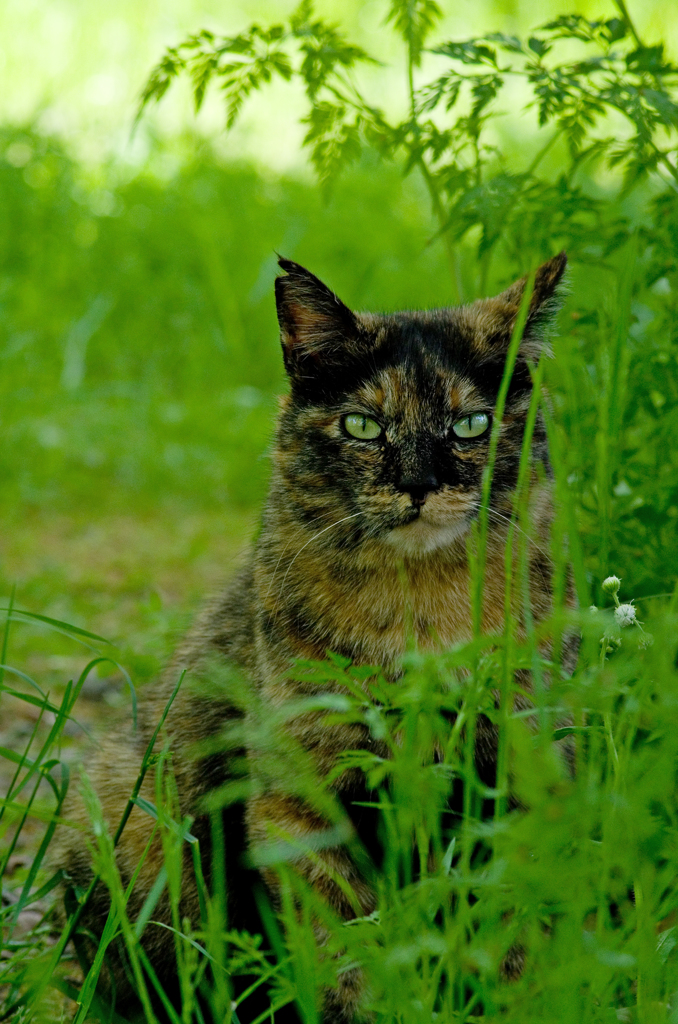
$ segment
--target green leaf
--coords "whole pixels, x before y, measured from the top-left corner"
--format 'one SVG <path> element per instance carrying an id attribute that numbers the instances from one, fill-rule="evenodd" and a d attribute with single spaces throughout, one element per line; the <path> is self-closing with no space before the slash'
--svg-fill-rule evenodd
<path id="1" fill-rule="evenodd" d="M 662 43 L 651 47 L 640 47 L 635 50 L 626 56 L 626 66 L 630 71 L 639 72 L 648 72 L 654 75 L 665 73 L 671 70 L 670 66 L 664 65 L 664 48 Z"/>
<path id="2" fill-rule="evenodd" d="M 505 174 L 498 174 L 487 182 L 466 191 L 452 208 L 447 228 L 452 232 L 454 237 L 460 238 L 472 227 L 478 223 L 483 227 L 478 251 L 481 255 L 490 249 L 502 232 L 507 216 L 515 210 L 517 200 L 525 184 L 525 177 Z"/>
<path id="3" fill-rule="evenodd" d="M 441 863 L 442 870 L 445 875 L 449 875 L 452 867 L 452 861 L 453 861 L 456 844 L 456 837 L 453 837 L 448 846 Z"/>
<path id="4" fill-rule="evenodd" d="M 156 907 L 158 902 L 162 895 L 167 884 L 168 875 L 166 866 L 163 863 L 138 915 L 134 925 L 134 933 L 137 938 L 140 939 Z"/>
<path id="5" fill-rule="evenodd" d="M 659 113 L 663 122 L 668 125 L 672 125 L 678 128 L 678 104 L 672 100 L 666 92 L 650 89 L 643 89 L 643 98 Z"/>
<path id="6" fill-rule="evenodd" d="M 159 102 L 167 91 L 172 81 L 186 66 L 186 62 L 176 48 L 169 48 L 152 71 L 142 91 L 136 116 L 135 123 L 139 121 L 143 112 L 150 102 Z"/>
<path id="7" fill-rule="evenodd" d="M 535 36 L 531 36 L 528 41 L 528 48 L 539 57 L 543 57 L 550 51 L 551 47 L 549 44 Z"/>
<path id="8" fill-rule="evenodd" d="M 455 71 L 451 71 L 447 74 L 442 76 L 432 83 L 422 88 L 417 94 L 416 111 L 418 115 L 429 112 L 434 109 L 444 98 L 445 102 L 445 109 L 448 113 L 457 102 L 464 79 Z"/>
<path id="9" fill-rule="evenodd" d="M 304 56 L 300 69 L 300 73 L 306 85 L 309 98 L 314 99 L 320 90 L 336 72 L 338 68 L 351 68 L 359 61 L 368 61 L 376 63 L 363 49 L 349 44 L 332 28 L 318 22 L 295 34 L 301 38 L 301 50 Z"/>
<path id="10" fill-rule="evenodd" d="M 522 54 L 524 53 L 524 47 L 520 39 L 516 36 L 509 36 L 503 33 L 491 33 L 484 38 L 490 42 L 495 42 L 507 51 Z"/>
<path id="11" fill-rule="evenodd" d="M 562 16 L 541 26 L 542 30 L 552 33 L 554 38 L 573 38 L 588 42 L 595 40 L 597 31 L 602 23 L 597 21 L 591 22 L 583 16 L 578 14 L 571 14 Z"/>
<path id="12" fill-rule="evenodd" d="M 314 12 L 312 0 L 302 0 L 298 7 L 293 13 L 290 18 L 290 26 L 293 33 L 300 34 L 304 32 L 310 24 Z"/>
<path id="13" fill-rule="evenodd" d="M 471 92 L 473 99 L 473 103 L 471 113 L 471 117 L 477 119 L 488 105 L 497 95 L 503 84 L 503 78 L 497 74 L 485 76 L 479 76 L 475 79 L 471 88 Z"/>
<path id="14" fill-rule="evenodd" d="M 308 116 L 302 120 L 309 125 L 303 144 L 311 147 L 312 159 L 321 182 L 330 182 L 342 167 L 359 156 L 361 149 L 361 134 L 362 120 L 358 115 L 352 120 L 348 120 L 346 108 L 342 105 L 323 101 L 313 106 Z"/>
<path id="15" fill-rule="evenodd" d="M 1 678 L 4 679 L 4 673 L 9 672 L 24 680 L 46 699 L 44 692 L 37 683 L 30 676 L 18 669 L 10 665 L 5 664 L 1 664 L 0 667 Z M 4 689 L 4 683 L 0 683 L 0 690 Z"/>
<path id="16" fill-rule="evenodd" d="M 232 128 L 244 102 L 252 92 L 258 90 L 262 85 L 271 81 L 272 77 L 276 74 L 286 80 L 291 79 L 292 69 L 288 56 L 281 51 L 274 50 L 255 57 L 250 61 L 234 62 L 219 67 L 218 74 L 223 79 L 222 86 L 227 99 L 227 126 Z"/>
<path id="17" fill-rule="evenodd" d="M 68 623 L 38 614 L 15 608 L 12 610 L 8 608 L 0 608 L 0 612 L 11 612 L 12 619 L 19 622 L 34 621 L 50 625 L 59 631 L 76 636 L 86 637 L 112 646 L 110 641 L 98 635 L 85 630 Z"/>
<path id="18" fill-rule="evenodd" d="M 553 741 L 558 741 L 568 736 L 578 733 L 590 731 L 591 727 L 589 726 L 567 726 L 553 730 L 552 737 Z"/>
<path id="19" fill-rule="evenodd" d="M 496 51 L 482 42 L 474 40 L 460 42 L 450 41 L 432 49 L 432 53 L 448 57 L 468 65 L 489 64 L 493 67 L 497 67 L 496 60 Z"/>
<path id="20" fill-rule="evenodd" d="M 164 820 L 169 826 L 175 835 L 189 843 L 195 843 L 199 840 L 189 831 L 189 825 L 181 825 L 174 820 L 165 816 Z M 131 799 L 138 807 L 155 820 L 159 820 L 158 812 L 155 804 L 138 795 Z"/>
<path id="21" fill-rule="evenodd" d="M 678 943 L 675 932 L 676 932 L 676 927 L 671 927 L 659 933 L 656 946 L 659 957 L 662 963 L 666 964 L 671 953 Z"/>
<path id="22" fill-rule="evenodd" d="M 387 22 L 391 22 L 407 44 L 412 64 L 417 67 L 420 63 L 421 56 L 426 38 L 442 15 L 441 9 L 435 0 L 391 0 L 391 5 L 387 18 Z"/>
<path id="23" fill-rule="evenodd" d="M 627 34 L 627 25 L 624 20 L 617 18 L 613 18 L 605 21 L 603 32 L 604 37 L 611 43 L 623 39 Z"/>

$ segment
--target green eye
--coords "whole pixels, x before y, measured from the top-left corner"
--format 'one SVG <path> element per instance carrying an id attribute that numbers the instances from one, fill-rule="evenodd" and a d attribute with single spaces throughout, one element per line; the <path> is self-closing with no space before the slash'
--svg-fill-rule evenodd
<path id="1" fill-rule="evenodd" d="M 382 427 L 374 420 L 364 415 L 355 413 L 344 416 L 343 421 L 344 428 L 349 435 L 357 439 L 364 440 L 373 440 L 380 436 L 383 432 Z"/>
<path id="2" fill-rule="evenodd" d="M 455 422 L 452 427 L 453 432 L 460 438 L 475 438 L 480 436 L 488 430 L 490 421 L 489 416 L 485 413 L 474 413 Z"/>

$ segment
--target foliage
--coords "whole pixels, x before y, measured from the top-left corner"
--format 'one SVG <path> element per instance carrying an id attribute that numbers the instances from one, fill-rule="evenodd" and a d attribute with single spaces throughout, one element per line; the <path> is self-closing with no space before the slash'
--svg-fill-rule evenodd
<path id="1" fill-rule="evenodd" d="M 107 941 L 126 943 L 148 1022 L 157 1020 L 164 997 L 140 943 L 165 886 L 172 902 L 181 1006 L 163 1009 L 173 1024 L 213 1019 L 254 1024 L 295 1000 L 303 1024 L 317 1023 L 321 986 L 359 962 L 370 982 L 366 1000 L 378 1024 L 491 1020 L 674 1022 L 678 992 L 676 742 L 678 434 L 678 208 L 675 200 L 676 68 L 638 38 L 622 0 L 615 19 L 560 18 L 523 39 L 494 35 L 429 44 L 440 12 L 433 0 L 393 0 L 387 18 L 405 41 L 410 109 L 391 124 L 355 84 L 360 67 L 375 60 L 303 4 L 288 23 L 224 38 L 203 31 L 168 52 L 148 83 L 143 102 L 160 98 L 177 74 L 190 74 L 198 107 L 212 82 L 222 85 L 230 124 L 251 94 L 274 78 L 302 80 L 308 101 L 306 140 L 321 179 L 334 185 L 325 205 L 311 186 L 223 164 L 205 148 L 168 176 L 158 150 L 148 171 L 126 182 L 110 167 L 95 181 L 67 157 L 62 146 L 30 129 L 3 129 L 0 139 L 0 264 L 3 511 L 20 527 L 30 508 L 77 508 L 87 521 L 107 503 L 141 512 L 168 500 L 177 511 L 259 507 L 266 480 L 264 454 L 280 373 L 271 291 L 276 249 L 309 264 L 354 307 L 420 307 L 449 301 L 450 281 L 422 214 L 427 189 L 459 295 L 498 289 L 538 259 L 567 244 L 573 266 L 572 291 L 552 360 L 541 367 L 559 505 L 553 545 L 562 581 L 566 557 L 574 561 L 582 611 L 572 619 L 557 609 L 549 629 L 582 631 L 581 663 L 571 679 L 540 657 L 534 631 L 518 644 L 510 628 L 436 656 L 411 651 L 397 683 L 338 658 L 297 667 L 319 687 L 307 710 L 364 725 L 390 748 L 390 759 L 348 751 L 340 767 L 359 767 L 369 780 L 381 853 L 355 849 L 373 878 L 380 905 L 374 914 L 346 926 L 320 904 L 295 873 L 293 850 L 284 842 L 254 853 L 286 881 L 279 919 L 263 900 L 261 934 L 236 933 L 225 924 L 219 807 L 256 782 L 245 777 L 214 798 L 213 813 L 214 883 L 199 878 L 203 914 L 192 926 L 179 918 L 179 867 L 186 856 L 200 870 L 189 822 L 177 814 L 166 750 L 139 767 L 156 772 L 156 803 L 143 806 L 163 839 L 165 865 L 139 918 L 133 921 L 94 793 L 86 793 L 93 826 L 86 840 L 115 905 L 97 958 L 79 989 L 67 948 L 54 947 L 47 920 L 23 933 L 22 915 L 50 895 L 60 878 L 44 866 L 70 778 L 66 739 L 88 674 L 112 649 L 90 632 L 6 607 L 0 674 L 0 697 L 5 709 L 26 704 L 38 719 L 20 749 L 0 748 L 13 780 L 0 805 L 1 867 L 31 824 L 38 832 L 36 857 L 3 885 L 0 1016 L 8 1020 L 116 1019 L 95 990 Z M 255 740 L 291 769 L 290 787 L 316 793 L 340 830 L 347 822 L 325 781 L 305 773 L 302 753 L 289 748 L 284 712 L 264 714 L 241 680 L 213 679 L 243 704 L 248 718 L 223 741 L 236 747 Z M 12 651 L 64 648 L 75 643 L 93 646 L 74 678 L 49 692 Z M 479 778 L 471 751 L 480 715 L 497 724 L 501 751 L 495 785 Z M 541 132 L 513 146 L 500 119 L 502 103 L 516 105 L 516 95 Z M 537 681 L 534 712 L 513 709 L 515 670 L 530 667 Z M 509 949 L 525 951 L 522 976 L 507 985 L 500 967 Z M 327 928 L 329 956 L 318 956 L 309 923 L 319 918 Z M 567 772 L 554 742 L 573 746 L 577 772 Z M 124 660 L 136 685 L 147 675 L 126 652 Z M 622 577 L 622 591 L 600 584 L 613 569 Z M 383 156 L 414 174 L 402 183 Z M 520 550 L 522 528 L 519 502 L 512 543 Z M 142 629 L 158 630 L 150 611 Z M 252 1010 L 265 987 L 264 1011 Z"/>
<path id="2" fill-rule="evenodd" d="M 586 196 L 576 176 L 583 164 L 605 161 L 608 168 L 623 171 L 620 187 L 624 193 L 650 174 L 661 172 L 675 190 L 678 117 L 678 69 L 666 59 L 662 45 L 643 45 L 622 2 L 618 2 L 620 16 L 594 22 L 574 13 L 547 23 L 525 39 L 498 33 L 468 40 L 442 42 L 429 50 L 447 65 L 441 74 L 415 88 L 414 69 L 420 65 L 424 46 L 442 12 L 434 0 L 393 0 L 388 17 L 406 44 L 410 108 L 402 121 L 391 123 L 354 82 L 353 68 L 373 58 L 344 40 L 335 27 L 314 18 L 310 0 L 304 0 L 288 23 L 262 29 L 257 23 L 235 38 L 218 38 L 204 31 L 169 49 L 152 74 L 142 95 L 141 108 L 163 96 L 174 78 L 183 71 L 191 76 L 197 109 L 212 78 L 218 81 L 226 97 L 230 128 L 247 96 L 277 75 L 302 81 L 309 103 L 305 144 L 322 182 L 331 179 L 369 143 L 385 157 L 401 160 L 406 171 L 418 166 L 428 187 L 440 231 L 446 239 L 459 299 L 463 291 L 455 243 L 475 232 L 481 265 L 480 291 L 486 287 L 490 256 L 500 242 L 517 261 L 544 255 L 557 244 L 572 248 L 582 241 L 579 223 L 563 216 L 565 208 L 587 208 L 594 215 L 595 231 L 609 253 L 619 245 L 624 222 L 606 223 L 606 202 Z M 525 111 L 534 115 L 538 129 L 551 128 L 551 134 L 527 163 L 516 157 L 508 161 L 496 144 L 497 103 L 504 97 L 514 102 L 517 81 Z M 542 170 L 545 156 L 559 143 L 559 174 Z M 551 201 L 555 187 L 561 200 L 555 207 Z"/>
<path id="3" fill-rule="evenodd" d="M 0 1006 L 6 1020 L 51 1020 L 74 1011 L 73 1021 L 123 1019 L 95 991 L 106 947 L 112 941 L 124 942 L 137 982 L 143 1021 L 191 1022 L 277 1020 L 278 1011 L 293 1002 L 303 1023 L 317 1021 L 323 987 L 359 964 L 367 981 L 366 1004 L 378 1024 L 406 1024 L 503 1019 L 591 1024 L 617 1018 L 670 1022 L 678 983 L 675 928 L 678 868 L 676 649 L 677 605 L 655 606 L 643 628 L 615 578 L 605 583 L 607 607 L 567 617 L 558 611 L 549 629 L 580 629 L 584 639 L 579 668 L 572 679 L 538 657 L 536 632 L 517 644 L 509 622 L 503 636 L 477 638 L 441 655 L 410 652 L 399 680 L 386 679 L 378 667 L 358 667 L 341 657 L 295 665 L 294 672 L 313 684 L 314 695 L 290 708 L 263 708 L 245 681 L 214 669 L 209 676 L 216 698 L 237 702 L 246 716 L 219 739 L 225 750 L 257 746 L 258 775 L 238 778 L 210 800 L 214 869 L 205 881 L 190 819 L 180 819 L 173 794 L 171 763 L 164 748 L 140 762 L 140 775 L 156 773 L 155 802 L 129 798 L 151 817 L 163 844 L 164 864 L 139 916 L 131 920 L 126 909 L 132 884 L 124 887 L 112 854 L 126 817 L 111 835 L 86 777 L 82 783 L 93 826 L 83 839 L 91 849 L 99 882 L 111 892 L 112 908 L 96 960 L 84 962 L 85 980 L 78 990 L 65 938 L 75 933 L 85 894 L 72 905 L 70 926 L 54 946 L 45 923 L 27 935 L 13 935 L 22 911 L 43 901 L 62 877 L 46 871 L 36 883 L 70 780 L 68 765 L 59 757 L 59 739 L 98 652 L 54 708 L 36 685 L 19 697 L 54 715 L 52 727 L 40 733 L 40 718 L 23 752 L 1 751 L 16 764 L 15 779 L 0 807 L 0 824 L 7 834 L 5 864 L 27 820 L 45 822 L 44 841 L 22 885 L 3 912 L 6 957 L 0 976 Z M 386 759 L 367 749 L 345 752 L 334 772 L 361 769 L 373 794 L 361 813 L 374 821 L 380 849 L 347 840 L 378 894 L 375 912 L 346 924 L 325 906 L 294 869 L 300 854 L 316 858 L 327 840 L 325 833 L 272 841 L 253 850 L 254 861 L 282 876 L 284 900 L 278 917 L 261 901 L 262 935 L 231 930 L 226 919 L 220 808 L 265 780 L 267 758 L 274 760 L 276 780 L 288 771 L 290 792 L 303 793 L 320 807 L 333 834 L 350 836 L 344 809 L 333 796 L 331 779 L 317 779 L 286 731 L 287 718 L 304 712 L 328 715 L 328 721 L 361 724 L 390 752 Z M 159 926 L 153 912 L 165 888 L 170 893 L 181 1004 L 171 1006 L 140 940 Z M 501 751 L 497 778 L 492 785 L 478 775 L 472 743 L 482 716 L 497 724 Z M 551 676 L 551 687 L 536 686 L 533 711 L 513 709 L 515 669 L 527 666 Z M 192 923 L 180 917 L 180 876 L 188 851 L 201 893 L 201 919 Z M 12 607 L 5 609 L 5 659 L 9 630 L 42 624 Z M 41 623 L 97 648 L 101 639 L 50 621 Z M 501 974 L 505 958 L 520 956 L 523 974 L 509 983 Z M 310 922 L 319 920 L 328 933 L 327 950 L 319 954 Z M 573 776 L 567 768 L 562 746 L 570 743 L 577 770 Z M 5 701 L 16 689 L 6 678 L 0 693 Z"/>

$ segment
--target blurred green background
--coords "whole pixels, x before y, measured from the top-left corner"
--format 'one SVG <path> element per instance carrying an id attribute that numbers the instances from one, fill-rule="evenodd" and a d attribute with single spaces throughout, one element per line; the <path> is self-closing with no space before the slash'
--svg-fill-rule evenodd
<path id="1" fill-rule="evenodd" d="M 131 132 L 140 90 L 164 46 L 203 26 L 228 32 L 288 15 L 294 4 L 115 0 L 103 6 L 75 0 L 8 0 L 0 10 L 0 34 L 5 41 L 0 96 L 0 449 L 3 592 L 17 584 L 17 604 L 103 633 L 120 644 L 140 678 L 154 673 L 199 600 L 229 574 L 255 524 L 268 479 L 267 447 L 282 378 L 273 295 L 277 251 L 310 267 L 355 308 L 389 309 L 447 304 L 450 290 L 448 268 L 420 179 L 368 154 L 325 195 L 316 185 L 301 148 L 301 94 L 283 84 L 255 98 L 232 134 L 223 133 L 224 114 L 217 91 L 195 119 L 186 83 L 181 84 Z M 612 489 L 609 564 L 598 565 L 596 446 L 601 426 L 596 403 L 605 366 L 605 309 L 613 319 L 618 268 L 596 258 L 595 240 L 582 231 L 580 251 L 571 252 L 572 291 L 548 376 L 571 467 L 569 482 L 592 575 L 616 571 L 637 597 L 672 590 L 678 571 L 675 535 L 678 516 L 676 273 L 678 222 L 674 201 L 651 183 L 622 210 L 639 231 L 638 279 L 629 331 L 629 392 Z M 523 31 L 565 11 L 612 17 L 611 3 L 522 0 L 444 1 L 440 39 L 491 31 Z M 401 45 L 384 23 L 384 4 L 325 0 L 317 8 L 381 58 L 387 69 L 374 79 L 379 101 L 397 111 L 406 101 Z M 648 40 L 663 39 L 675 56 L 678 10 L 662 0 L 645 0 L 631 11 Z M 30 636 L 22 653 L 30 671 L 61 674 L 70 657 Z M 501 144 L 514 151 L 529 143 L 529 126 L 514 117 Z M 642 247 L 643 224 L 650 215 L 663 224 L 664 245 Z M 496 261 L 490 289 L 504 287 L 517 268 Z M 472 296 L 475 256 L 468 246 L 462 260 Z"/>

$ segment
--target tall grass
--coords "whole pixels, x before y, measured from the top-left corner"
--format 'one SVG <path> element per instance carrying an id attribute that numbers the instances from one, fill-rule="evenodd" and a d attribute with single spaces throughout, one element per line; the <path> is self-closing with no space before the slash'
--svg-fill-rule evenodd
<path id="1" fill-rule="evenodd" d="M 409 648 L 398 681 L 335 656 L 293 669 L 316 684 L 307 700 L 275 711 L 220 665 L 201 684 L 241 705 L 244 715 L 221 739 L 226 750 L 257 750 L 256 772 L 236 776 L 195 812 L 209 816 L 209 850 L 202 849 L 190 818 L 182 819 L 161 717 L 120 821 L 110 830 L 85 772 L 75 784 L 66 743 L 88 675 L 113 654 L 104 639 L 10 598 L 4 610 L 0 694 L 3 712 L 30 705 L 35 721 L 21 748 L 0 747 L 10 771 L 0 810 L 3 882 L 0 1021 L 124 1021 L 103 981 L 115 943 L 138 999 L 129 1019 L 177 1024 L 321 1022 L 323 993 L 347 973 L 362 976 L 364 1012 L 377 1024 L 490 1020 L 678 1022 L 677 829 L 678 465 L 677 243 L 674 71 L 659 46 L 643 46 L 622 0 L 605 23 L 563 18 L 524 42 L 497 36 L 442 45 L 448 76 L 416 91 L 414 73 L 439 6 L 393 3 L 390 15 L 405 44 L 411 110 L 392 127 L 342 77 L 360 55 L 302 5 L 286 35 L 271 31 L 272 52 L 257 56 L 263 30 L 219 42 L 204 33 L 168 53 L 151 78 L 147 96 L 161 96 L 173 74 L 191 64 L 198 102 L 212 73 L 221 74 L 233 116 L 249 91 L 266 81 L 269 58 L 286 78 L 293 67 L 274 51 L 283 38 L 308 57 L 299 67 L 311 105 L 307 140 L 324 181 L 368 140 L 424 176 L 418 182 L 366 153 L 323 202 L 311 183 L 268 178 L 250 168 L 227 166 L 187 137 L 181 153 L 154 152 L 145 171 L 129 180 L 115 166 L 95 174 L 75 165 L 60 143 L 28 128 L 0 130 L 0 303 L 3 511 L 21 529 L 28 512 L 78 509 L 85 522 L 102 508 L 131 510 L 258 508 L 266 486 L 265 448 L 281 372 L 271 293 L 276 251 L 310 265 L 356 309 L 442 306 L 451 295 L 498 291 L 531 261 L 570 246 L 573 291 L 552 360 L 537 365 L 506 552 L 505 626 L 499 635 L 482 635 L 482 603 L 495 432 L 477 525 L 471 536 L 473 641 L 435 655 Z M 248 865 L 278 874 L 282 904 L 273 909 L 263 886 L 253 883 L 259 918 L 241 932 L 228 920 L 229 807 L 266 782 L 272 776 L 318 809 L 328 827 L 303 842 L 281 833 L 250 850 Z M 362 846 L 332 788 L 290 739 L 286 720 L 307 711 L 365 726 L 390 752 L 345 751 L 334 771 L 360 770 L 368 785 L 352 810 L 375 837 Z M 529 611 L 530 439 L 540 413 L 548 424 L 557 502 L 552 540 L 555 605 L 550 621 L 536 624 Z M 346 843 L 377 896 L 375 912 L 345 923 L 318 899 L 297 868 Z M 491 105 L 504 78 L 522 74 L 557 133 L 524 165 L 521 143 L 484 138 L 500 112 Z M 96 872 L 88 891 L 79 893 L 49 860 L 69 788 L 80 785 L 90 823 L 81 833 Z M 138 914 L 129 900 L 145 859 L 124 885 L 114 850 L 134 805 L 151 817 L 163 862 Z M 81 671 L 52 696 L 12 656 L 30 646 L 15 631 L 37 630 L 86 650 Z M 478 774 L 474 739 L 488 719 L 499 735 L 496 778 Z M 99 936 L 83 933 L 84 906 L 105 888 L 111 905 Z M 604 103 L 629 121 L 631 135 L 589 136 Z M 597 48 L 598 57 L 553 66 L 561 34 Z M 173 935 L 173 962 L 163 974 L 148 957 L 148 943 L 161 927 Z M 197 876 L 199 918 L 181 916 L 184 865 Z M 65 882 L 66 927 L 34 918 Z M 581 634 L 580 661 L 572 677 L 562 670 L 564 643 L 572 631 Z M 447 133 L 423 119 L 446 103 L 455 120 Z M 497 422 L 520 337 L 520 324 L 513 339 L 495 418 Z M 565 600 L 571 570 L 580 607 L 573 612 Z M 139 793 L 148 774 L 156 780 L 153 802 Z M 472 107 L 455 107 L 462 85 L 471 89 Z M 428 237 L 430 198 L 441 234 Z M 529 706 L 519 684 L 527 669 L 532 680 Z M 15 854 L 23 843 L 33 855 L 17 869 Z M 346 881 L 336 880 L 359 914 L 359 902 Z M 162 898 L 170 918 L 155 919 Z M 595 160 L 610 156 L 604 177 Z"/>
<path id="2" fill-rule="evenodd" d="M 338 657 L 294 667 L 321 687 L 301 708 L 264 710 L 245 682 L 216 669 L 208 684 L 242 704 L 246 717 L 223 741 L 233 747 L 252 746 L 275 760 L 276 776 L 287 773 L 290 790 L 315 801 L 329 826 L 306 844 L 283 835 L 251 851 L 252 862 L 276 872 L 281 878 L 282 906 L 274 912 L 262 888 L 257 894 L 262 931 L 250 934 L 229 929 L 222 809 L 257 782 L 240 777 L 212 798 L 209 885 L 190 820 L 179 820 L 169 756 L 160 728 L 154 754 L 150 746 L 139 771 L 156 773 L 155 803 L 129 796 L 154 819 L 165 863 L 136 920 L 126 912 L 133 881 L 125 888 L 114 861 L 116 834 L 109 834 L 86 774 L 81 784 L 92 822 L 87 836 L 99 884 L 110 892 L 111 909 L 94 959 L 76 983 L 64 938 L 77 933 L 84 893 L 72 893 L 70 926 L 51 947 L 44 927 L 15 941 L 11 931 L 24 908 L 50 894 L 61 878 L 44 870 L 45 857 L 71 777 L 58 745 L 94 657 L 56 705 L 20 670 L 3 669 L 2 690 L 54 717 L 43 739 L 40 719 L 22 752 L 1 751 L 17 768 L 0 812 L 6 862 L 30 817 L 45 823 L 44 836 L 17 896 L 3 913 L 2 1020 L 122 1020 L 96 986 L 110 941 L 123 943 L 139 1001 L 138 1020 L 182 1022 L 276 1022 L 291 1006 L 305 1024 L 321 1021 L 322 992 L 344 972 L 360 969 L 365 983 L 364 1007 L 379 1024 L 422 1024 L 504 1019 L 519 1022 L 678 1021 L 678 807 L 675 790 L 678 747 L 678 589 L 670 571 L 675 555 L 667 550 L 662 589 L 674 595 L 645 601 L 637 613 L 616 607 L 634 597 L 625 579 L 643 577 L 615 538 L 621 522 L 615 493 L 624 465 L 625 426 L 638 394 L 627 333 L 642 267 L 631 244 L 617 291 L 600 300 L 598 365 L 577 336 L 556 343 L 556 366 L 538 366 L 506 563 L 506 583 L 526 603 L 529 436 L 540 404 L 547 419 L 558 500 L 553 546 L 556 604 L 551 621 L 535 626 L 527 615 L 525 640 L 517 639 L 512 602 L 507 601 L 506 629 L 436 655 L 410 649 L 399 680 L 387 680 L 378 667 L 356 667 Z M 363 771 L 371 794 L 358 812 L 372 821 L 379 843 L 362 849 L 326 779 L 317 779 L 285 733 L 286 716 L 322 709 L 329 721 L 359 722 L 389 748 L 387 760 L 363 750 L 345 752 L 336 772 L 352 766 Z M 300 857 L 314 858 L 339 839 L 346 842 L 378 895 L 374 914 L 345 923 L 323 904 L 294 868 Z M 154 921 L 154 909 L 166 889 L 171 907 L 178 996 L 171 1002 L 148 959 L 142 940 L 151 930 L 169 925 Z M 478 777 L 473 740 L 480 715 L 497 725 L 500 762 L 494 786 Z M 73 640 L 96 646 L 102 640 L 58 622 L 31 617 L 10 604 L 5 611 L 3 666 L 11 662 L 11 629 L 42 627 L 67 631 Z M 546 661 L 540 641 L 574 630 L 583 637 L 578 666 L 571 678 L 561 670 L 561 644 Z M 199 883 L 200 920 L 180 918 L 181 873 L 187 843 Z M 492 520 L 481 515 L 474 543 L 476 604 L 482 600 L 483 545 Z M 516 671 L 531 670 L 533 708 L 516 710 Z M 566 610 L 564 579 L 572 565 L 581 609 Z M 541 399 L 542 377 L 562 382 L 553 400 Z M 582 513 L 574 499 L 589 492 L 596 501 Z M 319 924 L 328 937 L 321 949 L 312 936 Z M 570 743 L 576 770 L 569 771 L 563 749 Z M 621 590 L 602 580 L 613 574 L 622 577 Z M 25 684 L 16 688 L 10 670 Z"/>

